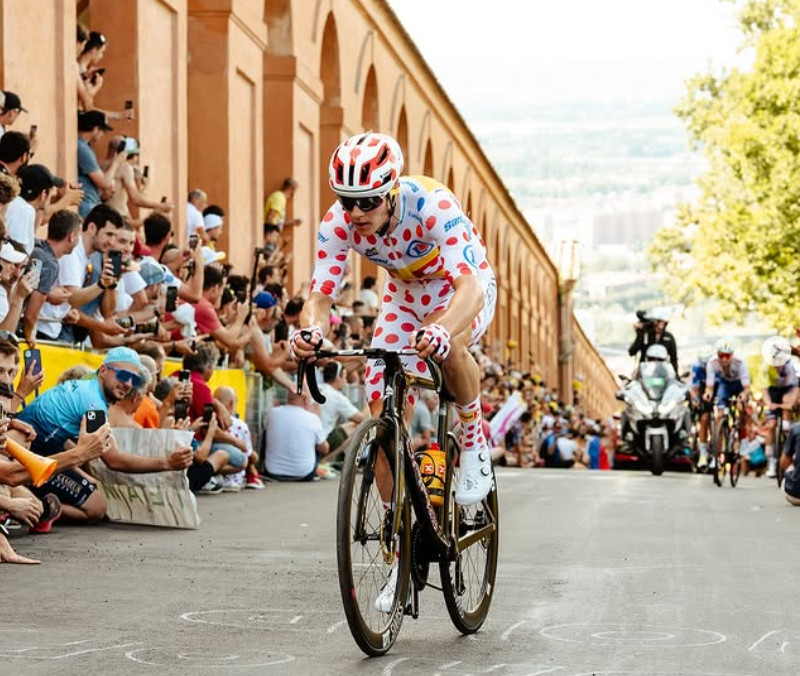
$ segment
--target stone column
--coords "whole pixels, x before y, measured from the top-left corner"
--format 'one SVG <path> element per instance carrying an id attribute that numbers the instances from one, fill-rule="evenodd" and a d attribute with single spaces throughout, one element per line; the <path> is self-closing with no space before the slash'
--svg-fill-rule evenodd
<path id="1" fill-rule="evenodd" d="M 253 0 L 238 3 L 227 0 L 189 0 L 188 29 L 189 54 L 188 71 L 188 115 L 189 149 L 188 189 L 205 189 L 210 203 L 220 205 L 226 212 L 226 224 L 217 248 L 227 252 L 227 259 L 239 274 L 251 274 L 253 247 L 260 245 L 263 219 L 263 55 L 266 48 L 267 34 L 263 19 L 263 3 Z"/>
<path id="2" fill-rule="evenodd" d="M 58 174 L 70 180 L 77 180 L 77 117 L 75 25 L 76 21 L 76 5 L 74 0 L 51 0 L 33 5 L 29 0 L 1 0 L 0 10 L 0 88 L 17 93 L 28 112 L 20 115 L 11 130 L 28 133 L 32 124 L 37 124 L 38 145 L 34 162 L 43 164 Z"/>
<path id="3" fill-rule="evenodd" d="M 108 133 L 96 152 L 99 158 L 104 157 L 110 136 L 117 133 L 138 138 L 141 147 L 140 166 L 149 166 L 149 180 L 146 197 L 157 201 L 165 196 L 178 207 L 171 215 L 176 234 L 182 242 L 185 218 L 187 171 L 187 19 L 186 0 L 127 0 L 123 2 L 109 2 L 105 0 L 90 0 L 90 29 L 102 32 L 108 40 L 105 56 L 100 65 L 106 68 L 103 86 L 96 98 L 96 107 L 116 113 L 123 113 L 123 119 L 109 121 L 114 130 Z M 125 100 L 133 101 L 135 114 L 133 120 L 124 119 Z"/>

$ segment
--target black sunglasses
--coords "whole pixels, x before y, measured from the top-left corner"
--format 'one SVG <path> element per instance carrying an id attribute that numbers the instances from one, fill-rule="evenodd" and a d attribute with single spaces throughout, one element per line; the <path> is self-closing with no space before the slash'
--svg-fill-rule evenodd
<path id="1" fill-rule="evenodd" d="M 356 206 L 363 212 L 368 212 L 373 210 L 380 206 L 384 200 L 384 196 L 375 196 L 359 198 L 346 197 L 339 195 L 338 199 L 343 209 L 348 212 L 352 211 Z"/>

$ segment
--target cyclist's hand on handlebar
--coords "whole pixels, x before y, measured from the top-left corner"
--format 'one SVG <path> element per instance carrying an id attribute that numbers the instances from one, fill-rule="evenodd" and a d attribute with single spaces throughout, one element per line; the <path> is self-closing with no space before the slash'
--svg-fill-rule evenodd
<path id="1" fill-rule="evenodd" d="M 292 333 L 289 339 L 289 343 L 290 353 L 293 359 L 298 360 L 304 358 L 309 358 L 314 356 L 315 350 L 322 346 L 323 336 L 322 330 L 319 326 L 313 325 L 312 326 L 296 329 Z"/>
<path id="2" fill-rule="evenodd" d="M 412 339 L 411 342 L 413 346 L 417 351 L 420 358 L 425 358 L 434 355 L 441 361 L 447 357 L 451 349 L 449 332 L 443 326 L 433 323 L 421 329 Z"/>

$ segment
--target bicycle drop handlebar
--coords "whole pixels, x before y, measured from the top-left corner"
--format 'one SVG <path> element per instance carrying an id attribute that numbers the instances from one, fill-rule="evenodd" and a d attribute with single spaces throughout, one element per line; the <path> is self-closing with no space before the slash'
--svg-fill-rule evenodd
<path id="1" fill-rule="evenodd" d="M 365 357 L 369 359 L 383 359 L 388 367 L 392 363 L 397 362 L 397 367 L 400 367 L 399 356 L 419 356 L 414 348 L 406 348 L 398 350 L 389 350 L 382 348 L 367 348 L 334 350 L 322 349 L 320 344 L 315 347 L 314 361 L 325 358 L 348 357 Z M 297 384 L 297 395 L 302 394 L 303 383 L 305 379 L 312 397 L 318 404 L 324 404 L 326 399 L 319 390 L 313 363 L 307 357 L 298 361 Z M 437 392 L 441 390 L 443 380 L 441 366 L 430 357 L 426 357 L 424 361 L 432 378 L 433 387 Z M 311 337 L 310 332 L 302 331 L 301 336 L 308 341 Z"/>

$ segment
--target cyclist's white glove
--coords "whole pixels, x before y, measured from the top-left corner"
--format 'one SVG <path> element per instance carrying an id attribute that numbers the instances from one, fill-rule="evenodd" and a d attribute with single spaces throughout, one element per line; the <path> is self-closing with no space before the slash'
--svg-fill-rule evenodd
<path id="1" fill-rule="evenodd" d="M 439 356 L 442 361 L 449 355 L 451 347 L 449 331 L 439 324 L 433 323 L 421 329 L 417 336 L 417 343 L 426 338 L 429 343 L 434 349 L 433 354 Z"/>
<path id="2" fill-rule="evenodd" d="M 297 353 L 298 341 L 302 340 L 313 348 L 318 348 L 322 345 L 323 339 L 323 333 L 321 327 L 314 325 L 293 330 L 289 338 L 290 355 L 295 361 L 303 357 Z M 308 351 L 310 348 L 304 345 L 299 345 L 301 351 Z"/>

